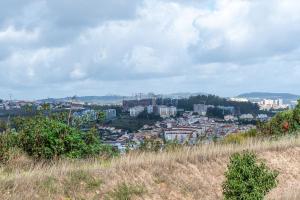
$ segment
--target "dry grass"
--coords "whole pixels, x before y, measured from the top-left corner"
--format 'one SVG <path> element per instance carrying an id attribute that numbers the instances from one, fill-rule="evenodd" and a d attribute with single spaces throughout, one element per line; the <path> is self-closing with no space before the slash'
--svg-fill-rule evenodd
<path id="1" fill-rule="evenodd" d="M 265 160 L 270 168 L 280 171 L 279 181 L 279 185 L 268 195 L 268 199 L 289 199 L 293 200 L 300 199 L 300 138 L 285 138 L 278 141 L 272 141 L 252 140 L 240 145 L 226 145 L 222 144 L 210 145 L 206 145 L 190 148 L 183 148 L 173 152 L 151 153 L 133 153 L 113 160 L 109 162 L 104 162 L 99 160 L 79 161 L 60 161 L 50 164 L 41 163 L 33 165 L 28 158 L 22 156 L 13 160 L 6 166 L 0 168 L 0 199 L 121 199 L 122 196 L 127 195 L 133 199 L 168 199 L 173 200 L 180 199 L 222 199 L 222 190 L 221 185 L 224 180 L 224 174 L 230 155 L 235 152 L 239 152 L 247 149 L 256 152 L 260 158 Z"/>

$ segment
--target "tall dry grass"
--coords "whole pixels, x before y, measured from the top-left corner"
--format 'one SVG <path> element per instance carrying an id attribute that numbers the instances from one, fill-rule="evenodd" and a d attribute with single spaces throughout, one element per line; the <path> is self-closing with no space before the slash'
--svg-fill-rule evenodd
<path id="1" fill-rule="evenodd" d="M 270 167 L 280 172 L 278 187 L 273 190 L 268 196 L 269 199 L 300 199 L 300 154 L 300 138 L 296 138 L 291 137 L 281 139 L 276 141 L 251 139 L 241 145 L 225 144 L 210 144 L 193 147 L 185 147 L 169 152 L 151 153 L 133 152 L 127 155 L 109 161 L 97 160 L 99 159 L 75 161 L 62 160 L 51 163 L 34 163 L 28 158 L 22 154 L 9 162 L 6 166 L 0 167 L 0 199 L 112 199 L 117 197 L 109 194 L 118 194 L 120 186 L 126 184 L 131 186 L 127 188 L 140 188 L 143 192 L 132 195 L 134 199 L 222 199 L 222 189 L 221 185 L 224 180 L 224 174 L 229 157 L 233 153 L 248 150 L 256 152 L 260 158 L 265 160 Z"/>

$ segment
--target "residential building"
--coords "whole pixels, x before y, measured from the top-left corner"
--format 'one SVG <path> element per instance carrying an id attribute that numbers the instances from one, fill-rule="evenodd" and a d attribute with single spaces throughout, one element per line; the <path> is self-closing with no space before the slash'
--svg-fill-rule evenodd
<path id="1" fill-rule="evenodd" d="M 241 121 L 242 120 L 246 120 L 250 121 L 254 119 L 254 116 L 251 114 L 244 114 L 239 117 Z"/>
<path id="2" fill-rule="evenodd" d="M 234 121 L 237 119 L 232 115 L 226 115 L 225 117 L 224 115 L 224 120 L 227 121 Z"/>
<path id="3" fill-rule="evenodd" d="M 165 106 L 159 106 L 158 108 L 158 112 L 160 116 L 160 117 L 165 118 L 171 117 L 172 116 L 176 116 L 177 112 L 177 108 L 173 106 L 169 107 Z"/>
<path id="4" fill-rule="evenodd" d="M 248 102 L 250 101 L 246 98 L 242 98 L 235 97 L 231 98 L 228 100 L 235 102 Z"/>
<path id="5" fill-rule="evenodd" d="M 269 119 L 268 115 L 264 114 L 259 114 L 258 116 L 257 114 L 257 119 L 260 121 L 267 121 Z"/>
<path id="6" fill-rule="evenodd" d="M 134 107 L 129 109 L 130 115 L 132 117 L 136 117 L 145 110 L 143 106 L 136 106 Z"/>
<path id="7" fill-rule="evenodd" d="M 166 129 L 164 132 L 164 137 L 166 141 L 176 141 L 182 144 L 183 143 L 187 142 L 190 143 L 195 144 L 197 140 L 198 135 L 196 130 L 188 128 L 172 128 L 170 129 Z"/>
<path id="8" fill-rule="evenodd" d="M 117 115 L 116 110 L 117 109 L 108 109 L 104 111 L 105 115 L 105 119 L 107 120 L 111 120 L 115 118 L 116 118 Z"/>
<path id="9" fill-rule="evenodd" d="M 147 113 L 150 114 L 154 112 L 154 106 L 153 105 L 149 105 L 148 107 L 147 105 Z"/>

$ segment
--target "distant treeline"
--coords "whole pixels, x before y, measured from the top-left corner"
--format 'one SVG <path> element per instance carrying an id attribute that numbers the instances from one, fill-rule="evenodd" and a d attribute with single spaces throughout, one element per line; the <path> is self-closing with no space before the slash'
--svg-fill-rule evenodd
<path id="1" fill-rule="evenodd" d="M 234 102 L 229 100 L 225 98 L 223 98 L 213 95 L 200 95 L 198 96 L 193 96 L 187 99 L 179 99 L 177 102 L 177 108 L 186 110 L 190 111 L 194 110 L 193 109 L 194 104 L 201 104 L 217 106 L 230 106 L 235 108 L 235 114 L 248 114 L 248 113 L 256 115 L 257 114 L 262 113 L 259 109 L 259 105 L 249 102 Z"/>

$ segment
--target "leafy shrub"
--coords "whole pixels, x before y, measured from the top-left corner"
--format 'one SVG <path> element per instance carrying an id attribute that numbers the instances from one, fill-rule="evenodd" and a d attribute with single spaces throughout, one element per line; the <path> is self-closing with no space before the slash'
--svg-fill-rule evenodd
<path id="1" fill-rule="evenodd" d="M 84 133 L 61 122 L 51 119 L 44 117 L 38 116 L 40 117 L 28 118 L 19 120 L 18 126 L 20 146 L 27 154 L 37 159 L 52 159 L 56 157 L 65 156 L 71 158 L 85 158 L 91 156 L 95 156 L 100 154 L 102 150 L 110 150 L 106 147 L 104 148 L 100 141 L 95 130 L 91 130 L 89 133 Z"/>
<path id="2" fill-rule="evenodd" d="M 277 185 L 277 179 L 278 173 L 269 169 L 264 163 L 257 164 L 257 159 L 255 154 L 249 152 L 245 152 L 241 154 L 238 153 L 231 156 L 230 160 L 230 164 L 228 166 L 228 170 L 225 174 L 226 180 L 223 184 L 223 192 L 225 199 L 236 200 L 254 200 L 252 199 L 262 200 L 269 191 Z"/>
<path id="3" fill-rule="evenodd" d="M 164 142 L 159 139 L 147 138 L 145 138 L 143 142 L 141 144 L 139 148 L 141 151 L 156 152 L 160 151 L 162 147 L 163 143 Z"/>
<path id="4" fill-rule="evenodd" d="M 13 148 L 17 145 L 18 141 L 17 135 L 16 134 L 11 132 L 7 132 L 7 133 L 0 134 L 0 163 L 5 163 L 9 160 L 11 156 L 11 152 Z"/>

